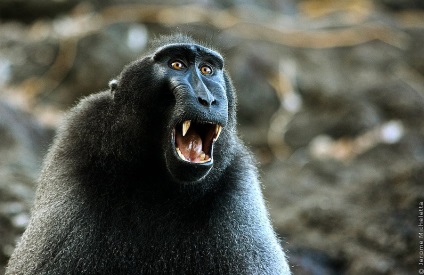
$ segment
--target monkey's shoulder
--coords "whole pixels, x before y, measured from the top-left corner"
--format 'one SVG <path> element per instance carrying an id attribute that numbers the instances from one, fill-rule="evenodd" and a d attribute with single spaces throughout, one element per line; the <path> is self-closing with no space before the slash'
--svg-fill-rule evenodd
<path id="1" fill-rule="evenodd" d="M 91 94 L 87 96 L 81 98 L 68 112 L 65 118 L 67 120 L 78 119 L 79 117 L 83 117 L 87 119 L 93 118 L 104 115 L 108 114 L 112 109 L 114 104 L 113 95 L 110 91 L 103 91 Z"/>

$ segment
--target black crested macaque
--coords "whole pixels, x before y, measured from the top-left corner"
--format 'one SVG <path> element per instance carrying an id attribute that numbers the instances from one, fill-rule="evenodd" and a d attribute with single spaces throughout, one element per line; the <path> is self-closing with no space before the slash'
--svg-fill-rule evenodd
<path id="1" fill-rule="evenodd" d="M 286 258 L 271 224 L 262 193 L 256 165 L 251 153 L 238 137 L 236 129 L 236 95 L 222 57 L 218 52 L 200 44 L 185 35 L 174 35 L 155 42 L 153 50 L 140 59 L 126 66 L 118 78 L 110 82 L 109 90 L 88 96 L 71 109 L 57 135 L 46 157 L 40 178 L 30 222 L 8 264 L 6 275 L 19 274 L 208 274 L 290 274 Z"/>

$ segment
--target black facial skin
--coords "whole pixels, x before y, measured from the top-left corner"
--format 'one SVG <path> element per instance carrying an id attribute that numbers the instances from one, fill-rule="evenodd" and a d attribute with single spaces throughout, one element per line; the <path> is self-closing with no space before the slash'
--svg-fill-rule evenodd
<path id="1" fill-rule="evenodd" d="M 263 199 L 255 163 L 249 150 L 236 135 L 236 95 L 222 57 L 219 53 L 180 34 L 160 39 L 153 51 L 125 67 L 118 78 L 110 82 L 110 89 L 84 98 L 71 110 L 61 126 L 45 160 L 38 186 L 30 223 L 9 262 L 6 274 L 264 274 L 290 274 L 284 253 L 273 229 Z M 192 121 L 186 135 L 182 133 L 184 121 Z M 197 149 L 186 149 L 197 142 L 201 144 Z M 188 159 L 176 152 L 180 146 Z M 200 155 L 200 147 L 209 158 Z M 222 129 L 218 138 L 217 129 Z"/>
<path id="2" fill-rule="evenodd" d="M 179 128 L 181 121 L 191 120 L 194 123 L 198 123 L 205 126 L 211 126 L 213 131 L 215 125 L 226 126 L 228 117 L 228 105 L 227 96 L 225 90 L 225 82 L 223 70 L 223 59 L 219 54 L 203 47 L 191 44 L 171 44 L 159 49 L 155 54 L 153 58 L 156 63 L 155 67 L 156 76 L 161 79 L 166 79 L 167 89 L 171 91 L 175 98 L 175 105 L 172 112 L 170 124 L 172 129 Z M 165 143 L 165 153 L 167 168 L 176 180 L 187 182 L 195 182 L 200 180 L 206 176 L 212 168 L 213 164 L 213 153 L 210 161 L 203 163 L 194 163 L 182 160 L 177 154 L 175 148 L 175 133 L 170 132 L 167 136 L 172 136 L 171 142 Z M 211 154 L 214 148 L 210 148 L 210 150 Z"/>

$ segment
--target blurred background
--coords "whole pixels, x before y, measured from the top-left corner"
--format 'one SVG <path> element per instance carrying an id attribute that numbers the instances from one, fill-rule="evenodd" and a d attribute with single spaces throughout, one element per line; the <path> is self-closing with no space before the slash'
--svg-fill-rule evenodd
<path id="1" fill-rule="evenodd" d="M 4 274 L 4 267 L 27 223 L 42 160 L 64 113 L 83 96 L 106 89 L 109 81 L 120 73 L 123 66 L 143 54 L 150 40 L 162 34 L 184 32 L 212 45 L 222 52 L 238 93 L 239 105 L 239 132 L 259 161 L 264 191 L 273 223 L 287 252 L 294 274 L 418 274 L 419 236 L 418 206 L 424 199 L 424 0 L 198 0 L 125 1 L 31 0 L 1 0 L 0 5 L 0 274 Z"/>

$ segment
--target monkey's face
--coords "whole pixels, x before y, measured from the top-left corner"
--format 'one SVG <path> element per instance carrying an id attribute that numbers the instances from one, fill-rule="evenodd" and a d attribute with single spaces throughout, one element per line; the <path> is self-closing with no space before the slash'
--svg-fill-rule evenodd
<path id="1" fill-rule="evenodd" d="M 161 137 L 155 142 L 160 142 L 167 169 L 173 178 L 179 182 L 190 183 L 199 181 L 208 176 L 218 158 L 214 158 L 214 147 L 220 142 L 219 138 L 221 131 L 225 130 L 228 119 L 228 101 L 223 66 L 223 58 L 216 52 L 202 46 L 186 43 L 188 44 L 172 44 L 162 47 L 155 51 L 153 55 L 141 61 L 148 64 L 150 79 L 143 76 L 137 81 L 151 86 L 145 92 L 142 91 L 144 87 L 136 88 L 149 95 L 144 95 L 142 101 L 152 105 L 144 107 L 151 117 L 160 118 L 155 124 L 163 125 L 159 130 Z M 145 69 L 147 65 L 140 64 Z"/>
<path id="2" fill-rule="evenodd" d="M 223 73 L 223 59 L 218 53 L 197 45 L 189 44 L 174 44 L 159 49 L 154 56 L 156 71 L 162 73 L 167 82 L 167 86 L 175 99 L 175 104 L 172 109 L 172 117 L 170 121 L 163 148 L 167 167 L 172 176 L 181 182 L 196 182 L 207 176 L 214 164 L 214 145 L 219 139 L 220 134 L 228 119 L 228 104 Z"/>

